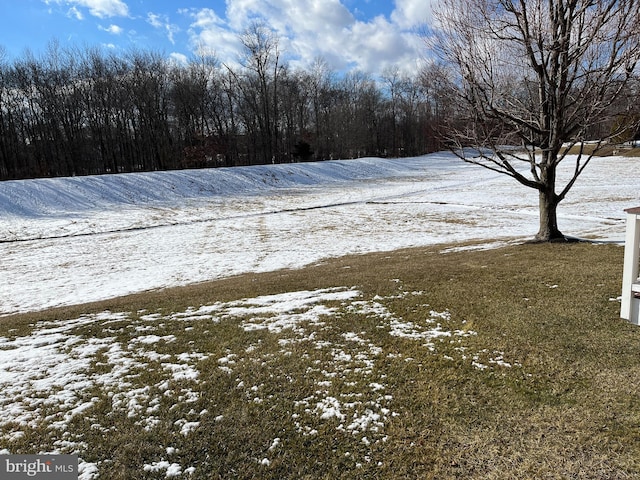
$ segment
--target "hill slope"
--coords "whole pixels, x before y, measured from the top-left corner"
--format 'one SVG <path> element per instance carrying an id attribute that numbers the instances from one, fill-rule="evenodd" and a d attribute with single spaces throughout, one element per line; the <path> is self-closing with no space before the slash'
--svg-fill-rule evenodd
<path id="1" fill-rule="evenodd" d="M 366 159 L 313 163 L 0 182 L 0 275 L 0 315 L 97 300 L 145 290 L 203 281 L 242 273 L 300 267 L 329 257 L 443 243 L 502 241 L 532 237 L 537 229 L 537 192 L 520 186 L 509 178 L 460 161 L 445 153 L 406 159 Z M 640 169 L 636 158 L 611 157 L 594 160 L 560 207 L 560 227 L 566 234 L 621 241 L 624 237 L 624 209 L 639 204 Z"/>

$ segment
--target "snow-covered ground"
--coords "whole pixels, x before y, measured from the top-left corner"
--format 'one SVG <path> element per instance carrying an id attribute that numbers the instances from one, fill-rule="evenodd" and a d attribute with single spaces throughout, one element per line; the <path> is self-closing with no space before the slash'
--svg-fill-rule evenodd
<path id="1" fill-rule="evenodd" d="M 186 284 L 247 272 L 301 266 L 339 255 L 472 240 L 504 242 L 532 237 L 537 230 L 537 193 L 504 176 L 457 160 L 447 153 L 404 159 L 366 159 L 313 163 L 0 182 L 0 315 L 98 300 L 145 290 Z M 559 225 L 564 234 L 620 242 L 624 241 L 624 209 L 640 205 L 640 160 L 629 157 L 595 158 L 559 208 Z"/>

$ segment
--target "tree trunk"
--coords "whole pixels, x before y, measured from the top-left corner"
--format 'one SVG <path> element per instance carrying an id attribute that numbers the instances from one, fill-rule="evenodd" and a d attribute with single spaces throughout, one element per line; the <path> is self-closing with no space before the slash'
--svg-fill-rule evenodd
<path id="1" fill-rule="evenodd" d="M 557 224 L 557 207 L 559 203 L 558 199 L 553 189 L 545 189 L 539 191 L 539 230 L 534 239 L 536 242 L 546 242 L 564 240 L 564 236 L 559 230 Z"/>

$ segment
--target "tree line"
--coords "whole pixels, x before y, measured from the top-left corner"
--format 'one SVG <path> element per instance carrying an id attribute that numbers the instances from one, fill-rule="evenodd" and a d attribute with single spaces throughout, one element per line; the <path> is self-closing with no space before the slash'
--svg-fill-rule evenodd
<path id="1" fill-rule="evenodd" d="M 0 180 L 13 179 L 260 164 L 373 156 L 414 156 L 455 146 L 477 145 L 471 134 L 483 131 L 482 145 L 519 143 L 512 131 L 496 127 L 511 117 L 504 112 L 494 118 L 477 108 L 464 83 L 457 80 L 451 62 L 431 63 L 410 77 L 397 68 L 387 68 L 378 79 L 358 70 L 338 75 L 320 58 L 307 70 L 294 69 L 283 58 L 277 36 L 263 24 L 254 24 L 240 36 L 244 54 L 234 66 L 222 63 L 213 55 L 201 54 L 184 63 L 170 61 L 160 52 L 139 50 L 121 53 L 93 47 L 64 48 L 52 41 L 42 56 L 29 53 L 9 62 L 0 50 Z M 579 133 L 582 139 L 611 137 L 611 131 L 618 131 L 617 140 L 637 137 L 637 130 L 622 129 L 634 113 L 639 88 L 625 83 L 625 95 L 617 95 L 616 102 L 596 101 L 598 122 L 588 122 Z M 528 90 L 531 79 L 512 79 L 493 86 L 492 99 Z M 482 72 L 488 62 L 473 66 L 474 76 Z M 508 102 L 504 106 L 512 109 L 520 103 Z"/>
<path id="2" fill-rule="evenodd" d="M 453 109 L 450 101 L 440 97 L 436 75 L 405 76 L 396 68 L 388 68 L 379 79 L 357 70 L 340 76 L 319 59 L 307 71 L 295 70 L 283 59 L 276 36 L 263 25 L 254 25 L 241 36 L 244 54 L 234 67 L 220 62 L 212 55 L 200 55 L 185 63 L 169 62 L 165 56 L 155 51 L 133 51 L 121 54 L 98 48 L 63 48 L 53 41 L 42 55 L 26 53 L 15 61 L 0 60 L 0 180 L 13 179 L 290 162 L 368 156 L 393 156 L 416 155 L 440 149 L 437 132 Z"/>

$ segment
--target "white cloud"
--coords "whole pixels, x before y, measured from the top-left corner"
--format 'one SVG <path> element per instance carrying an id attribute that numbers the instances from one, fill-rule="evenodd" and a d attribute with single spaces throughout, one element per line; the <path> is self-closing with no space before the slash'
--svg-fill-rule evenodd
<path id="1" fill-rule="evenodd" d="M 269 0 L 262 2 L 259 0 L 227 0 L 226 16 L 232 29 L 239 31 L 246 27 L 248 19 L 252 16 L 252 12 L 256 13 L 260 11 L 261 2 L 263 7 L 267 6 L 266 4 Z"/>
<path id="2" fill-rule="evenodd" d="M 78 20 L 83 20 L 84 18 L 81 11 L 79 10 L 74 6 L 75 7 L 71 7 L 67 13 L 67 16 L 76 18 Z"/>
<path id="3" fill-rule="evenodd" d="M 286 31 L 297 32 L 314 31 L 325 29 L 337 29 L 344 28 L 354 21 L 354 18 L 347 8 L 338 0 L 228 0 L 226 13 L 230 26 L 236 30 L 242 30 L 254 19 L 263 19 L 276 30 L 283 35 Z"/>
<path id="4" fill-rule="evenodd" d="M 263 22 L 278 35 L 281 50 L 292 67 L 306 69 L 318 58 L 324 58 L 331 68 L 339 71 L 356 68 L 375 74 L 393 63 L 406 71 L 414 70 L 424 51 L 424 45 L 415 30 L 431 19 L 431 6 L 435 0 L 392 0 L 394 8 L 390 15 L 366 20 L 350 11 L 353 0 L 226 0 L 226 11 L 215 11 L 210 8 L 182 8 L 177 10 L 179 14 L 189 19 L 188 31 L 191 51 L 202 53 L 214 52 L 224 63 L 235 64 L 243 52 L 238 36 L 253 22 Z M 68 7 L 68 15 L 82 20 L 88 14 L 101 18 L 120 17 L 132 17 L 126 0 L 40 0 L 47 4 Z M 180 27 L 168 15 L 149 12 L 143 20 L 167 37 L 174 46 Z M 122 29 L 114 24 L 100 29 L 119 36 Z"/>
<path id="5" fill-rule="evenodd" d="M 395 8 L 391 15 L 391 20 L 402 29 L 409 29 L 418 27 L 430 21 L 432 17 L 432 8 L 431 6 L 434 0 L 395 0 Z"/>
<path id="6" fill-rule="evenodd" d="M 187 56 L 181 53 L 178 53 L 174 52 L 169 55 L 170 61 L 177 65 L 178 65 L 182 66 L 187 65 L 189 60 Z"/>
<path id="7" fill-rule="evenodd" d="M 180 30 L 178 26 L 171 23 L 167 15 L 162 15 L 149 12 L 147 15 L 147 22 L 155 28 L 157 29 L 164 30 L 169 40 L 172 44 L 175 44 L 174 34 L 178 33 Z"/>
<path id="8" fill-rule="evenodd" d="M 122 28 L 114 24 L 112 24 L 107 27 L 99 26 L 98 28 L 103 31 L 107 32 L 114 35 L 119 35 L 123 32 Z"/>
<path id="9" fill-rule="evenodd" d="M 70 12 L 72 12 L 78 19 L 82 19 L 82 15 L 77 7 L 87 8 L 91 15 L 101 18 L 105 18 L 118 16 L 125 17 L 129 16 L 129 10 L 128 5 L 121 0 L 43 0 L 45 4 L 49 5 L 54 4 L 71 6 Z"/>
<path id="10" fill-rule="evenodd" d="M 419 10 L 419 3 L 414 0 L 399 0 L 396 4 L 403 12 L 392 17 L 402 20 L 401 24 L 380 16 L 365 22 L 358 20 L 340 0 L 227 0 L 226 21 L 211 9 L 194 10 L 190 12 L 193 19 L 190 30 L 192 43 L 199 48 L 205 47 L 216 52 L 224 62 L 228 54 L 236 58 L 241 52 L 237 36 L 247 28 L 251 22 L 262 21 L 279 35 L 281 49 L 292 58 L 288 59 L 294 67 L 307 68 L 319 57 L 324 58 L 333 69 L 340 70 L 354 67 L 373 73 L 378 73 L 387 65 L 405 63 L 415 69 L 416 60 L 421 56 L 422 44 L 414 34 L 403 30 L 408 24 L 403 15 L 417 15 L 417 11 L 429 11 L 423 7 Z"/>
<path id="11" fill-rule="evenodd" d="M 268 0 L 255 3 L 258 9 L 246 12 L 245 24 L 257 15 L 264 19 L 268 25 L 275 29 L 281 40 L 282 48 L 289 54 L 297 57 L 292 63 L 303 68 L 310 65 L 317 57 L 324 57 L 335 69 L 344 69 L 353 59 L 347 54 L 350 45 L 349 30 L 356 20 L 349 10 L 338 0 Z M 246 4 L 254 0 L 235 0 L 233 4 L 240 3 Z M 236 19 L 236 24 L 241 21 Z"/>
<path id="12" fill-rule="evenodd" d="M 77 3 L 88 8 L 91 14 L 102 18 L 107 17 L 121 16 L 124 17 L 128 16 L 129 12 L 127 4 L 120 0 L 77 0 Z"/>
<path id="13" fill-rule="evenodd" d="M 180 13 L 190 16 L 193 20 L 190 26 L 189 32 L 192 49 L 199 54 L 209 54 L 212 52 L 225 63 L 234 63 L 238 56 L 241 50 L 238 33 L 228 28 L 223 20 L 218 16 L 214 10 L 207 8 L 199 10 L 181 10 Z"/>
<path id="14" fill-rule="evenodd" d="M 227 0 L 225 18 L 210 9 L 192 10 L 187 11 L 193 20 L 190 27 L 191 42 L 195 47 L 213 49 L 222 61 L 233 61 L 242 51 L 237 37 L 254 21 L 263 22 L 277 33 L 280 40 L 280 46 L 293 67 L 307 68 L 319 57 L 324 58 L 332 68 L 340 71 L 354 67 L 372 73 L 378 73 L 387 65 L 398 65 L 405 71 L 415 70 L 415 65 L 422 54 L 423 44 L 410 28 L 425 22 L 423 18 L 431 12 L 428 3 L 423 0 L 396 0 L 396 8 L 390 19 L 380 16 L 368 21 L 358 21 L 341 0 Z"/>
<path id="15" fill-rule="evenodd" d="M 412 40 L 412 35 L 403 33 L 383 17 L 377 17 L 369 22 L 356 22 L 348 33 L 349 45 L 346 50 L 351 57 L 353 62 L 362 70 L 370 72 L 379 72 L 389 65 L 397 65 L 404 71 L 407 63 L 415 66 L 416 57 L 420 55 L 416 45 Z"/>

